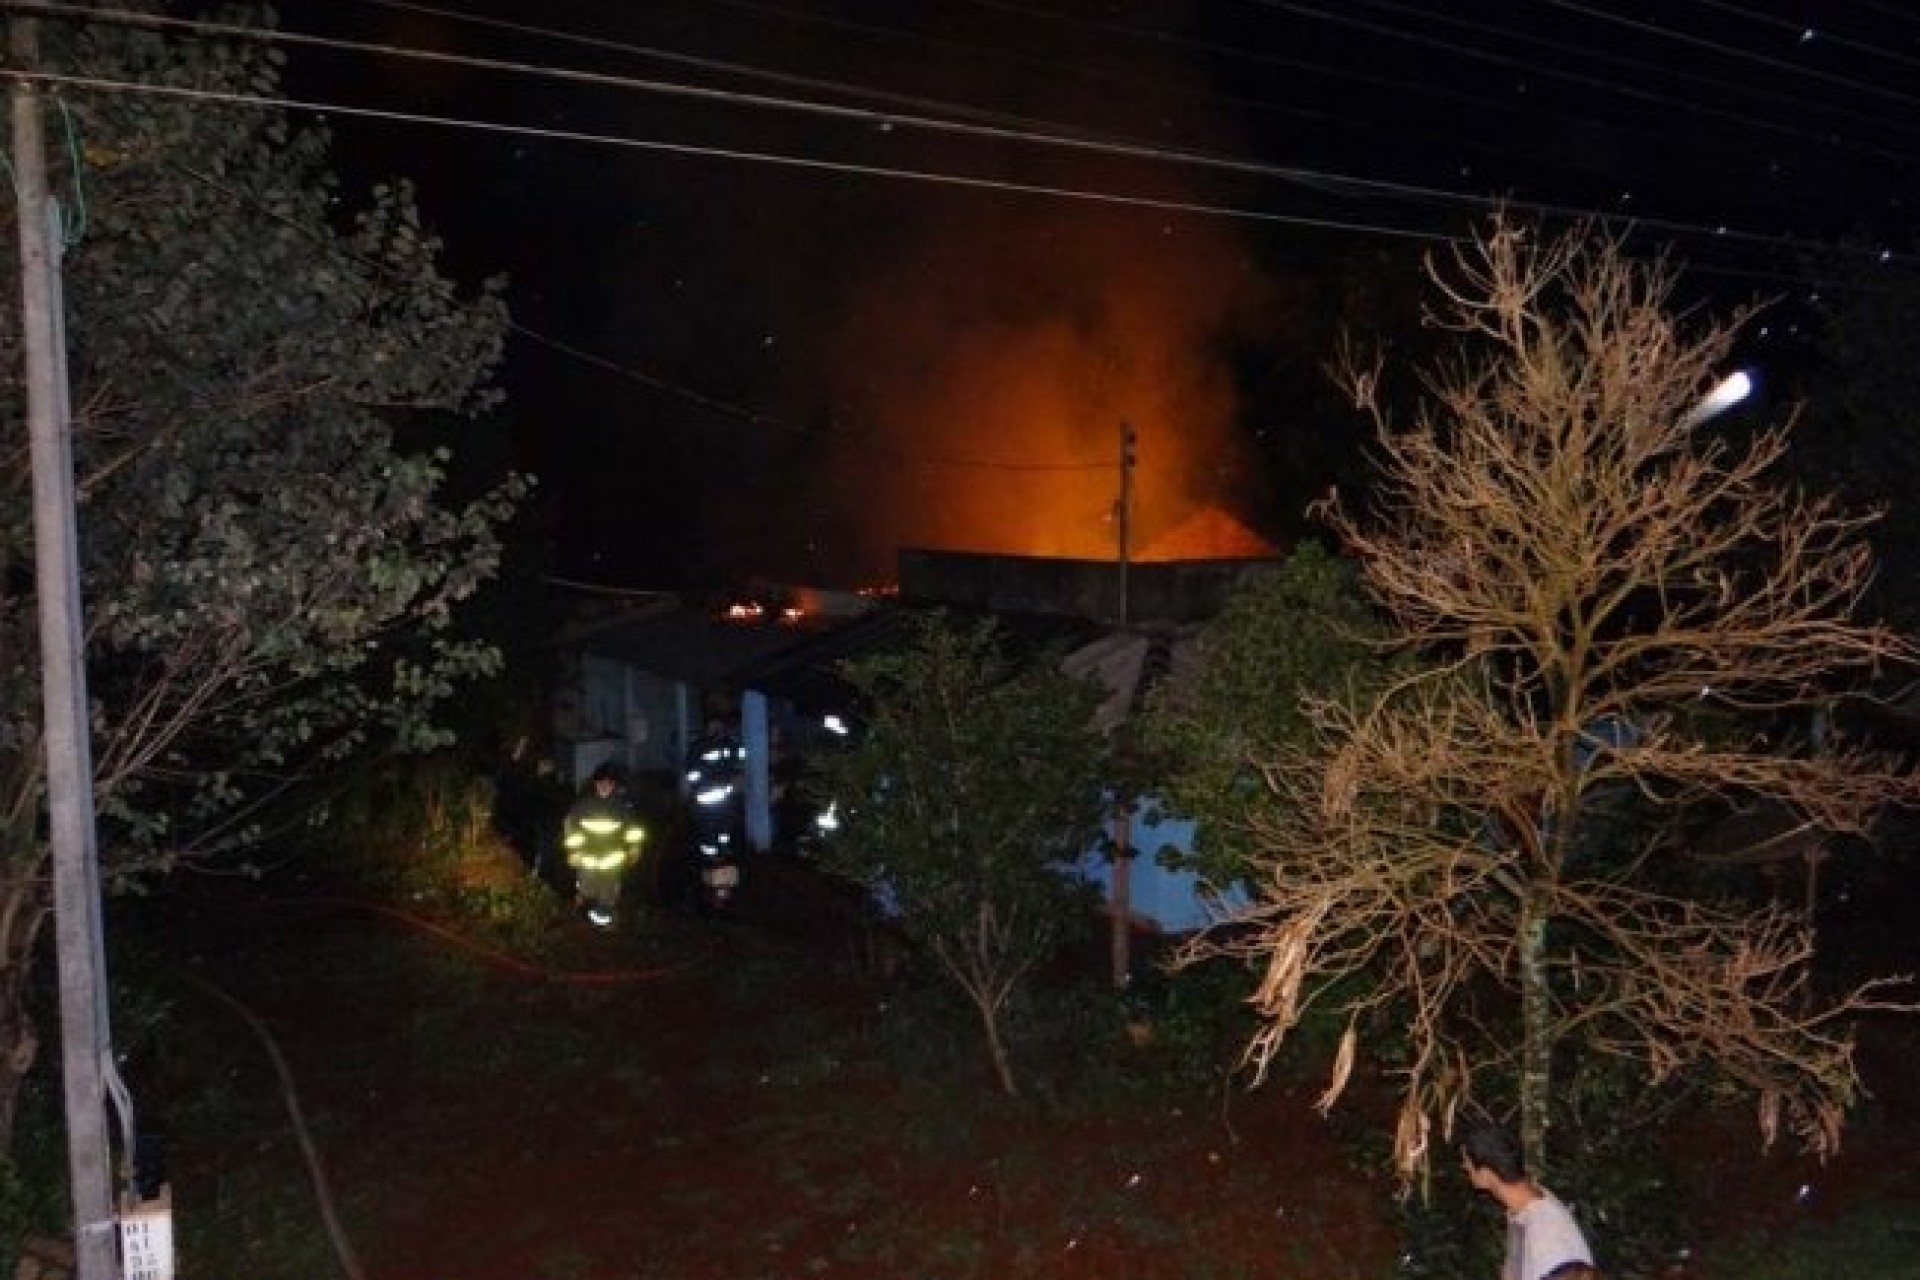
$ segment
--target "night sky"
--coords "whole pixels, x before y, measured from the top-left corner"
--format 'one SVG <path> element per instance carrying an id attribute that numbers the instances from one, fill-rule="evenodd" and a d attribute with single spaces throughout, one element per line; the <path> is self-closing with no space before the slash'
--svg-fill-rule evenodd
<path id="1" fill-rule="evenodd" d="M 630 587 L 687 587 L 755 573 L 840 586 L 884 578 L 898 544 L 1078 555 L 1111 555 L 1119 430 L 1133 424 L 1140 438 L 1135 548 L 1166 538 L 1209 507 L 1277 542 L 1297 530 L 1301 505 L 1357 465 L 1360 424 L 1340 414 L 1322 369 L 1343 326 L 1390 333 L 1418 303 L 1418 255 L 1484 216 L 1496 198 L 1553 220 L 1603 214 L 1647 253 L 1668 246 L 1698 299 L 1718 309 L 1761 296 L 1781 299 L 1754 337 L 1755 360 L 1793 361 L 1802 306 L 1836 261 L 1912 275 L 1920 136 L 1920 9 L 1903 3 L 1568 0 L 1212 0 L 1208 3 L 950 0 L 468 0 L 443 6 L 366 0 L 295 0 L 280 9 L 285 31 L 518 64 L 519 72 L 349 49 L 297 48 L 286 88 L 292 98 L 525 129 L 530 133 L 330 116 L 349 181 L 411 175 L 457 275 L 509 274 L 515 324 L 505 377 L 520 465 L 539 473 L 559 572 Z"/>

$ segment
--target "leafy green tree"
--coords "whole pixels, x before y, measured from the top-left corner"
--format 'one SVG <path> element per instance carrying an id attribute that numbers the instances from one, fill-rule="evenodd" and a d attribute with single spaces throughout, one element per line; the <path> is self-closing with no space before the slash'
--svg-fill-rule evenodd
<path id="1" fill-rule="evenodd" d="M 1365 518 L 1332 501 L 1325 510 L 1395 641 L 1424 662 L 1366 702 L 1310 701 L 1310 740 L 1264 763 L 1273 801 L 1255 821 L 1258 901 L 1236 931 L 1204 939 L 1189 957 L 1224 951 L 1256 962 L 1261 1026 L 1248 1051 L 1260 1068 L 1310 1007 L 1346 1022 L 1322 1106 L 1340 1097 L 1363 1039 L 1393 1056 L 1401 1096 L 1394 1151 L 1403 1176 L 1418 1174 L 1463 1108 L 1515 1099 L 1529 1164 L 1545 1169 L 1549 1104 L 1570 1053 L 1628 1064 L 1651 1086 L 1697 1069 L 1755 1100 L 1764 1138 L 1787 1131 L 1816 1153 L 1832 1152 L 1858 1088 L 1851 1021 L 1862 1010 L 1904 1006 L 1886 981 L 1828 993 L 1811 982 L 1813 938 L 1800 904 L 1739 899 L 1684 869 L 1700 850 L 1698 815 L 1771 814 L 1771 823 L 1716 823 L 1716 853 L 1736 861 L 1788 836 L 1816 855 L 1823 839 L 1862 834 L 1887 804 L 1916 798 L 1913 773 L 1832 733 L 1821 713 L 1837 696 L 1869 696 L 1878 671 L 1916 656 L 1900 634 L 1851 619 L 1872 577 L 1862 520 L 1774 481 L 1788 439 L 1783 425 L 1731 443 L 1710 433 L 1697 408 L 1727 368 L 1736 328 L 1673 315 L 1671 272 L 1580 231 L 1550 239 L 1501 218 L 1433 270 L 1436 322 L 1461 349 L 1426 380 L 1427 399 L 1410 422 L 1380 412 L 1378 370 L 1351 366 L 1345 383 L 1378 416 L 1382 483 Z M 1620 822 L 1621 797 L 1638 797 L 1637 821 Z"/>
<path id="2" fill-rule="evenodd" d="M 848 748 L 823 758 L 811 783 L 820 796 L 837 798 L 845 816 L 843 827 L 821 849 L 822 866 L 864 887 L 892 909 L 902 934 L 929 952 L 944 975 L 961 988 L 977 1012 L 999 1085 L 1008 1095 L 1018 1093 L 1003 1017 L 1031 973 L 1090 912 L 1093 891 L 1070 865 L 1101 839 L 1106 746 L 1093 721 L 1101 693 L 1044 658 L 1017 658 L 993 622 L 962 626 L 934 613 L 915 619 L 910 642 L 900 649 L 848 663 L 844 671 L 865 707 L 859 732 Z"/>
<path id="3" fill-rule="evenodd" d="M 1313 541 L 1300 542 L 1277 570 L 1253 577 L 1201 631 L 1191 675 L 1158 685 L 1140 722 L 1138 742 L 1154 797 L 1169 810 L 1197 821 L 1192 853 L 1162 852 L 1171 864 L 1188 867 L 1216 886 L 1244 883 L 1254 871 L 1253 817 L 1271 803 L 1271 793 L 1262 783 L 1257 763 L 1307 739 L 1311 728 L 1304 701 L 1308 695 L 1359 694 L 1385 661 L 1377 647 L 1383 631 L 1360 594 L 1352 568 Z"/>
<path id="4" fill-rule="evenodd" d="M 326 168 L 327 138 L 271 112 L 141 94 L 83 91 L 60 97 L 71 132 L 63 203 L 78 226 L 64 269 L 99 851 L 106 882 L 124 883 L 256 844 L 368 752 L 440 745 L 432 713 L 459 685 L 496 665 L 493 649 L 456 633 L 454 612 L 496 569 L 499 531 L 525 486 L 509 476 L 474 501 L 449 507 L 438 494 L 448 454 L 397 449 L 395 424 L 416 411 L 474 415 L 494 403 L 486 381 L 501 351 L 505 314 L 498 282 L 466 298 L 435 268 L 439 244 L 422 230 L 406 187 L 382 187 L 350 218 Z M 0 1152 L 9 1146 L 18 1088 L 38 1040 L 22 999 L 49 910 L 29 480 L 25 450 L 12 450 L 0 468 L 0 996 Z M 112 24 L 47 26 L 42 43 L 48 68 L 131 82 L 190 86 L 208 93 L 274 93 L 278 56 L 249 43 L 197 43 Z M 9 438 L 24 439 L 19 322 L 10 304 L 0 325 Z M 8 255 L 5 294 L 18 297 L 17 260 Z"/>

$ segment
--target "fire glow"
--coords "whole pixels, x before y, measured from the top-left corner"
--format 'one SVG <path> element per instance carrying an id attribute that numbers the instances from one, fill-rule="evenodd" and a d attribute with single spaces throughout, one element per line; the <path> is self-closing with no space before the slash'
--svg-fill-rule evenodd
<path id="1" fill-rule="evenodd" d="M 1121 550 L 1121 431 L 1131 423 L 1137 440 L 1126 511 L 1126 549 L 1135 562 L 1271 555 L 1271 547 L 1230 512 L 1234 477 L 1242 470 L 1233 383 L 1226 350 L 1260 322 L 1265 294 L 1233 239 L 1216 227 L 1186 223 L 1164 226 L 1138 213 L 1061 216 L 1000 208 L 984 219 L 932 226 L 849 306 L 834 341 L 836 400 L 850 428 L 832 466 L 831 506 L 870 566 L 887 566 L 900 546 L 1077 559 L 1116 559 Z"/>

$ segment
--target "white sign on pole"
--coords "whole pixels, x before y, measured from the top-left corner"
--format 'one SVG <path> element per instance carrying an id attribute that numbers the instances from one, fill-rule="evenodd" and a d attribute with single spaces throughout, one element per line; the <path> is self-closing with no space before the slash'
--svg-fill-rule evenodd
<path id="1" fill-rule="evenodd" d="M 176 1280 L 170 1186 L 163 1186 L 153 1199 L 124 1201 L 119 1217 L 123 1280 Z"/>

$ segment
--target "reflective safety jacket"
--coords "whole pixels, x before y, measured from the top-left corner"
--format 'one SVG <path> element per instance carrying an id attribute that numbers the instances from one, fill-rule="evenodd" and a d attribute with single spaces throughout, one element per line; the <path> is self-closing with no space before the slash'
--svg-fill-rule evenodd
<path id="1" fill-rule="evenodd" d="M 578 800 L 569 811 L 564 823 L 563 842 L 569 864 L 581 870 L 612 870 L 622 868 L 637 859 L 645 833 L 625 799 L 616 793 L 605 797 L 590 792 Z"/>

